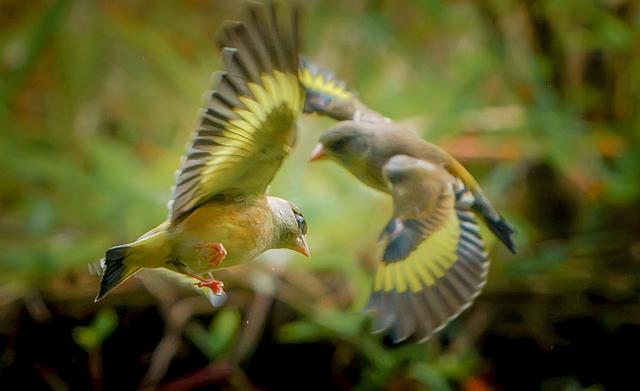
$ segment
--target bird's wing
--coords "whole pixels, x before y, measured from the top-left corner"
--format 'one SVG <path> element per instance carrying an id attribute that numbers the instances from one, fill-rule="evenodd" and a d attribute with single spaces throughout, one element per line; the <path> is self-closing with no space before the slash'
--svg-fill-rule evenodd
<path id="1" fill-rule="evenodd" d="M 392 120 L 373 110 L 360 101 L 356 95 L 352 91 L 348 90 L 345 83 L 341 80 L 337 79 L 331 71 L 319 67 L 307 59 L 302 57 L 300 60 L 299 79 L 306 92 L 306 97 L 304 107 L 304 113 L 315 113 L 331 117 L 339 121 L 346 120 L 351 120 L 375 123 L 382 122 L 387 123 Z"/>
<path id="2" fill-rule="evenodd" d="M 394 340 L 399 341 L 412 337 L 422 342 L 442 328 L 469 306 L 484 285 L 489 265 L 487 255 L 477 222 L 469 207 L 472 201 L 466 198 L 471 194 L 441 166 L 399 154 L 393 158 L 384 166 L 384 173 L 393 190 L 394 215 L 380 236 L 385 246 L 381 263 L 376 273 L 373 292 L 367 308 L 375 313 L 374 324 L 376 331 L 391 329 Z"/>
<path id="3" fill-rule="evenodd" d="M 346 85 L 342 80 L 337 79 L 333 73 L 317 66 L 307 59 L 303 57 L 300 60 L 300 66 L 299 73 L 300 81 L 307 92 L 308 96 L 313 96 L 314 94 L 325 95 L 342 99 L 349 99 L 354 97 L 353 93 L 347 90 Z"/>
<path id="4" fill-rule="evenodd" d="M 298 80 L 298 13 L 297 8 L 285 19 L 279 18 L 275 5 L 263 6 L 251 4 L 247 23 L 232 22 L 225 25 L 221 41 L 223 62 L 225 66 L 202 114 L 197 131 L 178 171 L 171 207 L 171 221 L 176 221 L 204 202 L 215 197 L 228 196 L 232 197 L 264 192 L 284 159 L 292 148 L 296 135 L 295 123 L 302 110 L 304 99 L 304 92 Z"/>

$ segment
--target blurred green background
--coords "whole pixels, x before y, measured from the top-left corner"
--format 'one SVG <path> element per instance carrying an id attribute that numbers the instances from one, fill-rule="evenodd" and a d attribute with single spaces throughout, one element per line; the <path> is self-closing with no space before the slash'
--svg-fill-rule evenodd
<path id="1" fill-rule="evenodd" d="M 309 222 L 310 260 L 290 252 L 272 251 L 253 262 L 216 275 L 225 281 L 229 301 L 216 310 L 195 291 L 151 273 L 133 279 L 100 304 L 92 303 L 99 280 L 87 272 L 87 264 L 100 258 L 108 246 L 131 241 L 164 219 L 174 174 L 193 128 L 211 72 L 221 68 L 213 42 L 222 20 L 241 17 L 242 2 L 191 0 L 182 2 L 61 0 L 0 1 L 0 323 L 0 389 L 18 384 L 27 389 L 195 389 L 250 389 L 527 390 L 633 389 L 639 386 L 635 356 L 640 345 L 640 3 L 630 0 L 482 0 L 389 0 L 311 1 L 304 4 L 305 55 L 346 81 L 369 106 L 410 126 L 460 159 L 479 180 L 496 206 L 517 228 L 518 253 L 515 257 L 499 246 L 494 247 L 488 284 L 474 305 L 428 344 L 394 346 L 367 331 L 367 320 L 359 313 L 367 299 L 376 262 L 371 248 L 391 209 L 390 200 L 357 182 L 335 164 L 304 162 L 318 137 L 333 121 L 313 116 L 301 119 L 299 146 L 278 175 L 270 192 L 298 203 Z"/>

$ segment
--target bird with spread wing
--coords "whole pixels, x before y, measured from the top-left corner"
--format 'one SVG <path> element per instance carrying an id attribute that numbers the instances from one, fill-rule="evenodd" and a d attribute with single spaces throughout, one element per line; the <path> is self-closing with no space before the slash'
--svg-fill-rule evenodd
<path id="1" fill-rule="evenodd" d="M 263 6 L 251 4 L 245 23 L 231 22 L 224 27 L 221 41 L 224 69 L 203 111 L 195 133 L 177 175 L 168 220 L 131 243 L 107 249 L 103 264 L 105 268 L 96 301 L 102 298 L 141 268 L 164 268 L 197 279 L 199 287 L 209 287 L 216 294 L 223 294 L 222 282 L 214 280 L 210 272 L 251 260 L 268 249 L 285 248 L 309 255 L 306 239 L 307 226 L 300 210 L 292 203 L 283 199 L 266 195 L 266 189 L 295 142 L 297 117 L 302 113 L 305 97 L 298 78 L 298 12 L 296 8 L 284 18 L 274 5 Z"/>
<path id="2" fill-rule="evenodd" d="M 472 175 L 455 159 L 439 147 L 425 141 L 414 132 L 369 108 L 328 71 L 324 70 L 303 59 L 298 73 L 307 93 L 305 112 L 326 115 L 341 122 L 322 134 L 310 160 L 330 159 L 337 162 L 368 186 L 391 195 L 394 207 L 393 216 L 380 235 L 383 248 L 380 255 L 381 261 L 375 276 L 373 290 L 367 308 L 374 313 L 374 327 L 376 331 L 391 330 L 395 342 L 412 337 L 417 340 L 426 340 L 466 309 L 480 292 L 485 283 L 489 265 L 486 241 L 490 238 L 479 227 L 484 224 L 514 253 L 515 248 L 512 238 L 514 230 L 493 207 Z"/>

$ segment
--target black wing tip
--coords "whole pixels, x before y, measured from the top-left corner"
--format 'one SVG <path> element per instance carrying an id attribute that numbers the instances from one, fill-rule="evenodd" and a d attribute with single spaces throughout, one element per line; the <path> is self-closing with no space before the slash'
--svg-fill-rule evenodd
<path id="1" fill-rule="evenodd" d="M 373 318 L 372 334 L 383 334 L 389 337 L 394 344 L 399 344 L 405 342 L 424 343 L 430 340 L 470 307 L 481 292 L 486 278 L 478 276 L 482 281 L 472 293 L 459 302 L 451 302 L 450 296 L 452 292 L 439 284 L 432 287 L 423 289 L 417 292 L 406 291 L 401 293 L 395 290 L 388 292 L 379 291 L 373 292 L 365 312 L 371 314 Z M 375 304 L 374 295 L 379 295 Z"/>
<path id="2" fill-rule="evenodd" d="M 371 333 L 375 335 L 382 335 L 395 345 L 407 342 L 418 343 L 424 343 L 428 341 L 436 334 L 448 325 L 452 319 L 441 319 L 441 321 L 423 318 L 417 311 L 425 311 L 424 308 L 417 309 L 413 303 L 418 303 L 415 297 L 423 292 L 406 292 L 400 293 L 393 289 L 392 291 L 377 291 L 373 292 L 365 312 L 371 314 L 373 321 Z M 421 299 L 421 305 L 425 305 L 425 301 Z M 427 322 L 435 322 L 428 325 Z M 432 308 L 426 311 L 433 311 Z"/>

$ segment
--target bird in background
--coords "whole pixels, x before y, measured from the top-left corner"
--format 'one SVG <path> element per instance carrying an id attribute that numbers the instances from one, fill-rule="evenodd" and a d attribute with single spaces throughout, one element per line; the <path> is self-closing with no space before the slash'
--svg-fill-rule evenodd
<path id="1" fill-rule="evenodd" d="M 380 254 L 381 262 L 375 273 L 373 291 L 366 308 L 374 314 L 374 328 L 378 333 L 389 329 L 394 340 L 398 342 L 411 337 L 419 341 L 427 340 L 465 310 L 479 294 L 486 281 L 489 264 L 486 242 L 489 238 L 480 229 L 480 224 L 486 224 L 493 233 L 512 252 L 516 253 L 512 237 L 515 231 L 493 207 L 472 175 L 455 159 L 439 147 L 425 141 L 417 134 L 366 106 L 329 72 L 314 65 L 307 60 L 302 60 L 299 75 L 307 94 L 304 112 L 325 115 L 340 121 L 320 136 L 319 141 L 311 156 L 310 161 L 329 159 L 339 163 L 364 184 L 393 196 L 393 215 L 380 234 L 383 249 Z"/>
<path id="2" fill-rule="evenodd" d="M 142 268 L 164 268 L 198 280 L 198 287 L 209 287 L 217 296 L 223 293 L 223 283 L 213 278 L 211 272 L 251 260 L 268 249 L 285 248 L 309 255 L 306 239 L 307 225 L 301 212 L 291 201 L 266 195 L 266 190 L 284 159 L 291 151 L 296 136 L 296 120 L 302 112 L 305 97 L 298 78 L 298 8 L 283 18 L 274 5 L 250 4 L 245 23 L 231 22 L 225 25 L 221 41 L 224 67 L 202 113 L 195 133 L 177 174 L 168 219 L 133 242 L 108 249 L 103 260 L 104 272 L 96 302 Z"/>

